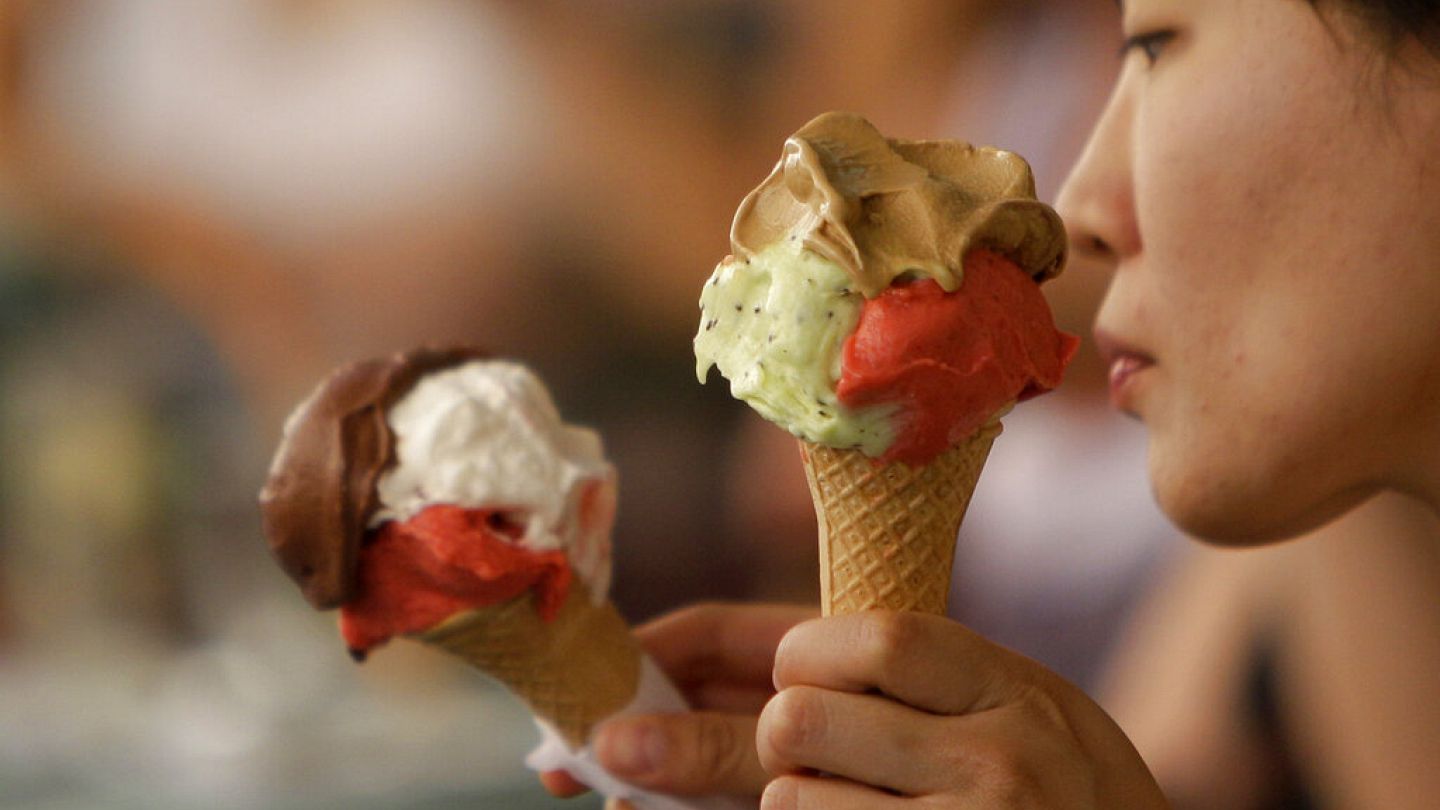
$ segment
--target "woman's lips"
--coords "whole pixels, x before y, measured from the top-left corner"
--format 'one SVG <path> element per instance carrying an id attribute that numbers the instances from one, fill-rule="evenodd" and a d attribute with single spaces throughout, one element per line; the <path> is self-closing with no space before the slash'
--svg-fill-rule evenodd
<path id="1" fill-rule="evenodd" d="M 1128 385 L 1131 378 L 1152 364 L 1142 358 L 1131 355 L 1118 356 L 1111 361 L 1109 372 L 1109 382 L 1112 402 L 1119 408 L 1126 410 L 1125 394 L 1128 390 Z"/>
<path id="2" fill-rule="evenodd" d="M 1109 382 L 1110 398 L 1114 407 L 1127 413 L 1136 414 L 1136 389 L 1139 375 L 1155 365 L 1154 358 L 1124 341 L 1102 330 L 1096 330 L 1096 340 L 1098 349 L 1107 362 L 1109 369 Z"/>

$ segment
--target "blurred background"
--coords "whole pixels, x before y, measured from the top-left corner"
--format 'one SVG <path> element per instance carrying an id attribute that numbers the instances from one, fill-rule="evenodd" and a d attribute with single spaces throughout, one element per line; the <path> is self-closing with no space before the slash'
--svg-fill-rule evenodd
<path id="1" fill-rule="evenodd" d="M 1118 63 L 1115 3 L 1096 0 L 0 0 L 0 808 L 599 807 L 547 798 L 519 763 L 538 737 L 518 705 L 483 679 L 419 646 L 398 642 L 360 667 L 349 661 L 328 615 L 313 614 L 266 554 L 254 501 L 284 415 L 332 365 L 425 342 L 468 341 L 535 365 L 569 419 L 599 427 L 622 476 L 615 601 L 636 622 L 695 599 L 815 601 L 814 518 L 793 441 L 730 399 L 722 381 L 696 385 L 691 347 L 698 289 L 727 247 L 734 205 L 774 164 L 785 136 L 825 109 L 853 109 L 896 138 L 952 137 L 1014 149 L 1032 161 L 1042 199 L 1052 198 L 1101 106 Z M 1105 275 L 1078 265 L 1047 289 L 1063 327 L 1088 341 L 1063 391 L 1021 407 L 1006 423 L 961 536 L 953 602 L 956 617 L 1090 688 L 1144 581 L 1176 543 L 1148 499 L 1140 429 L 1111 414 L 1087 330 Z"/>

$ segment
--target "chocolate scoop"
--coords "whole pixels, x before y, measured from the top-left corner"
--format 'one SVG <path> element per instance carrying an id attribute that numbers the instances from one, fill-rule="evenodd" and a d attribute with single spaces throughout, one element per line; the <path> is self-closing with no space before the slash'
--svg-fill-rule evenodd
<path id="1" fill-rule="evenodd" d="M 488 356 L 477 348 L 426 348 L 346 365 L 331 373 L 288 419 L 283 437 L 259 497 L 264 531 L 272 552 L 285 572 L 299 584 L 306 598 L 318 609 L 335 608 L 353 598 L 358 553 L 377 505 L 376 480 L 395 463 L 394 439 L 386 420 L 387 410 L 427 374 Z"/>

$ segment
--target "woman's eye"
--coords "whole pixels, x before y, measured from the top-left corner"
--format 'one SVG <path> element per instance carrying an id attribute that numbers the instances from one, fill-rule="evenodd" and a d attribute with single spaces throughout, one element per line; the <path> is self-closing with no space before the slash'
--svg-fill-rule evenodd
<path id="1" fill-rule="evenodd" d="M 1175 38 L 1176 31 L 1167 29 L 1139 33 L 1125 39 L 1120 51 L 1122 58 L 1135 50 L 1143 53 L 1148 63 L 1154 65 L 1165 45 Z"/>

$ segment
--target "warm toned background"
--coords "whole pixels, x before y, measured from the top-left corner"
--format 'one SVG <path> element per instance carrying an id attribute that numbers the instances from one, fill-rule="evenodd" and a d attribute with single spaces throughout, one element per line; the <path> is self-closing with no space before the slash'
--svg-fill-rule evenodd
<path id="1" fill-rule="evenodd" d="M 895 137 L 954 137 L 1013 148 L 1033 161 L 1042 198 L 1051 200 L 1116 71 L 1114 4 L 1108 0 L 511 0 L 3 0 L 0 4 L 0 769 L 0 807 L 552 807 L 518 762 L 536 735 L 506 696 L 437 655 L 399 642 L 358 668 L 345 656 L 329 617 L 312 614 L 265 554 L 253 501 L 285 412 L 325 370 L 340 361 L 429 341 L 469 340 L 536 365 L 570 418 L 600 427 L 623 478 L 615 599 L 637 621 L 693 599 L 815 599 L 814 522 L 792 441 L 729 399 L 722 384 L 696 385 L 690 348 L 698 287 L 727 248 L 728 221 L 738 199 L 768 171 L 786 134 L 825 109 L 854 109 Z M 1145 492 L 1142 434 L 1105 410 L 1103 376 L 1088 343 L 1064 392 L 1022 407 L 998 444 L 959 547 L 955 615 L 1089 686 L 1147 570 L 1175 544 Z M 1048 289 L 1064 327 L 1084 335 L 1104 276 L 1079 266 Z"/>

